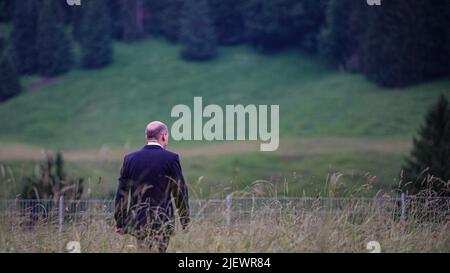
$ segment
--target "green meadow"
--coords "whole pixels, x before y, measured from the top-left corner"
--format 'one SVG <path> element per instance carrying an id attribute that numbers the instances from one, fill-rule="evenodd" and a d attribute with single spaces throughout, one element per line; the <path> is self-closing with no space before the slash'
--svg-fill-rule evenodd
<path id="1" fill-rule="evenodd" d="M 366 80 L 363 76 L 339 70 L 328 66 L 319 60 L 295 50 L 290 50 L 268 55 L 259 54 L 246 46 L 220 48 L 220 56 L 212 61 L 197 63 L 183 62 L 179 56 L 179 47 L 158 39 L 150 39 L 131 44 L 115 43 L 115 63 L 105 69 L 88 71 L 75 69 L 62 77 L 49 80 L 32 77 L 23 77 L 24 93 L 0 105 L 0 144 L 3 190 L 2 195 L 12 196 L 21 192 L 21 177 L 30 175 L 39 161 L 34 157 L 28 158 L 28 150 L 37 151 L 42 148 L 78 154 L 67 160 L 67 172 L 87 178 L 85 193 L 97 197 L 110 197 L 114 191 L 123 153 L 116 151 L 130 151 L 144 145 L 144 126 L 151 120 L 162 120 L 170 125 L 176 120 L 170 117 L 171 108 L 179 103 L 193 106 L 193 96 L 203 96 L 203 105 L 212 104 L 257 104 L 280 105 L 280 150 L 272 153 L 259 152 L 259 145 L 243 144 L 244 149 L 232 142 L 210 143 L 203 141 L 171 141 L 170 148 L 180 154 L 185 174 L 191 187 L 191 194 L 200 197 L 220 197 L 227 192 L 244 189 L 259 181 L 270 182 L 272 191 L 281 195 L 307 195 L 326 194 L 333 173 L 344 174 L 338 180 L 338 187 L 357 195 L 358 188 L 369 183 L 373 192 L 383 190 L 392 194 L 399 180 L 399 174 L 404 158 L 408 153 L 412 137 L 423 121 L 424 115 L 440 94 L 450 95 L 450 79 L 446 78 L 404 89 L 384 89 Z M 82 153 L 94 153 L 103 147 L 116 152 L 101 159 L 85 159 Z M 23 148 L 12 151 L 7 149 L 11 144 Z"/>

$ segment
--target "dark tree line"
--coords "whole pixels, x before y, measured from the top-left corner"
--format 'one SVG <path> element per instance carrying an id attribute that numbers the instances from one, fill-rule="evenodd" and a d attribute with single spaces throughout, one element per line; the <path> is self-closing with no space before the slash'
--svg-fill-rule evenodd
<path id="1" fill-rule="evenodd" d="M 421 82 L 448 74 L 450 70 L 450 2 L 445 0 L 430 0 L 428 1 L 385 1 L 383 8 L 372 11 L 367 17 L 368 21 L 365 38 L 362 45 L 363 66 L 362 71 L 368 78 L 382 85 L 392 87 L 400 87 Z"/>
<path id="2" fill-rule="evenodd" d="M 336 67 L 364 74 L 370 80 L 387 87 L 402 87 L 448 75 L 450 71 L 450 4 L 449 0 L 409 1 L 394 0 L 383 1 L 381 6 L 370 6 L 363 0 L 180 0 L 83 0 L 81 6 L 68 6 L 65 1 L 27 0 L 16 1 L 0 0 L 0 21 L 11 24 L 9 44 L 13 54 L 13 62 L 19 74 L 38 74 L 44 76 L 55 76 L 66 72 L 76 63 L 85 68 L 100 68 L 113 62 L 112 39 L 125 42 L 132 42 L 150 36 L 162 36 L 171 42 L 182 44 L 181 55 L 186 60 L 208 60 L 217 56 L 217 46 L 224 45 L 248 44 L 263 52 L 277 51 L 287 48 L 297 48 L 318 56 Z M 79 43 L 81 50 L 80 60 L 75 60 L 71 52 L 74 43 Z"/>
<path id="3" fill-rule="evenodd" d="M 316 39 L 319 31 L 323 25 L 325 20 L 325 13 L 326 1 L 320 0 L 303 0 L 299 1 L 287 0 L 259 1 L 252 0 L 244 2 L 244 16 L 246 32 L 246 38 L 249 43 L 263 50 L 275 50 L 294 46 L 303 48 L 311 51 L 315 51 L 317 44 Z"/>
<path id="4" fill-rule="evenodd" d="M 38 15 L 37 2 L 33 0 L 24 0 L 15 3 L 15 7 L 12 20 L 11 42 L 14 52 L 14 57 L 17 69 L 22 74 L 33 74 L 37 72 L 37 57 L 36 59 L 37 51 L 36 45 L 37 35 L 37 27 Z"/>
<path id="5" fill-rule="evenodd" d="M 4 101 L 20 93 L 21 89 L 19 78 L 19 75 L 12 59 L 9 51 L 6 47 L 4 42 L 0 38 L 0 102 Z"/>
<path id="6" fill-rule="evenodd" d="M 417 1 L 384 1 L 380 7 L 368 6 L 362 1 L 340 0 L 331 0 L 328 6 L 327 15 L 327 23 L 321 34 L 319 50 L 321 54 L 326 59 L 337 65 L 366 74 L 367 78 L 383 86 L 390 87 L 403 87 L 450 74 L 450 2 L 443 0 Z"/>
<path id="7" fill-rule="evenodd" d="M 36 72 L 40 75 L 50 77 L 57 76 L 66 72 L 72 67 L 73 59 L 72 46 L 63 23 L 58 17 L 56 2 L 52 0 L 41 0 L 39 6 L 40 4 L 37 23 L 37 32 L 35 44 L 36 48 Z"/>
<path id="8" fill-rule="evenodd" d="M 13 12 L 13 1 L 11 0 L 0 0 L 0 22 L 6 22 L 10 20 L 11 20 Z"/>
<path id="9" fill-rule="evenodd" d="M 108 65 L 113 61 L 112 32 L 110 27 L 111 25 L 111 19 L 107 9 L 106 0 L 98 0 L 89 2 L 88 1 L 83 12 L 81 20 L 80 35 L 79 39 L 81 47 L 81 66 L 88 69 L 94 69 L 103 67 Z"/>
<path id="10" fill-rule="evenodd" d="M 209 0 L 210 10 L 210 14 L 213 26 L 215 30 L 216 34 L 217 43 L 221 45 L 233 45 L 241 43 L 245 40 L 243 5 L 241 0 L 229 0 L 225 1 L 221 0 Z"/>
<path id="11" fill-rule="evenodd" d="M 183 10 L 180 33 L 180 41 L 183 47 L 181 55 L 184 59 L 191 60 L 207 60 L 213 58 L 217 53 L 215 32 L 213 27 L 213 23 L 210 16 L 210 10 L 206 0 L 186 0 L 186 6 Z"/>
<path id="12" fill-rule="evenodd" d="M 70 7 L 60 1 L 46 0 L 24 0 L 14 2 L 14 12 L 12 20 L 11 43 L 17 68 L 20 74 L 36 74 L 48 77 L 58 76 L 70 70 L 73 66 L 75 60 L 72 51 L 74 41 L 79 41 L 81 49 L 81 66 L 88 68 L 96 68 L 104 66 L 112 62 L 112 42 L 110 38 L 111 31 L 109 14 L 105 0 L 84 1 L 82 7 Z"/>

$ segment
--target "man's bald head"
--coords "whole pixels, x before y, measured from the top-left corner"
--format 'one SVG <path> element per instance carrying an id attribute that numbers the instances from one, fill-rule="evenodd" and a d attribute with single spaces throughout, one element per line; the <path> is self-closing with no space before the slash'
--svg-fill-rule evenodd
<path id="1" fill-rule="evenodd" d="M 164 148 L 167 146 L 168 142 L 168 126 L 163 123 L 159 121 L 152 121 L 146 126 L 145 133 L 146 137 L 148 141 L 153 141 L 157 142 L 163 146 Z"/>

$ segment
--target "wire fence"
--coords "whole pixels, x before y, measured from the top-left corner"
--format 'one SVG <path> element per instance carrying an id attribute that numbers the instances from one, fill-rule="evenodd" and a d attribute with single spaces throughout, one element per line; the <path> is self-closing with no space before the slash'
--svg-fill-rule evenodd
<path id="1" fill-rule="evenodd" d="M 402 195 L 398 198 L 350 198 L 278 197 L 274 198 L 258 197 L 234 197 L 229 195 L 224 199 L 204 199 L 190 200 L 191 217 L 198 220 L 207 219 L 214 219 L 223 220 L 225 224 L 241 223 L 252 219 L 258 216 L 270 217 L 276 214 L 282 215 L 289 213 L 297 214 L 312 211 L 319 213 L 336 213 L 344 211 L 353 214 L 373 215 L 383 213 L 387 213 L 404 220 L 413 213 L 435 218 L 439 217 L 448 219 L 450 215 L 450 198 L 429 197 L 425 198 Z M 3 224 L 17 222 L 27 225 L 32 225 L 39 221 L 57 224 L 62 228 L 63 224 L 69 221 L 76 222 L 98 220 L 114 221 L 115 200 L 65 200 L 61 197 L 53 200 L 0 199 L 0 220 Z"/>

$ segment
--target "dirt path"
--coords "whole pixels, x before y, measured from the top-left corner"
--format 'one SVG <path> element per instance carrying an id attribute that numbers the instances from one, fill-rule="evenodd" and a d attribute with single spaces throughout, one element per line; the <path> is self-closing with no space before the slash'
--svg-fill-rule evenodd
<path id="1" fill-rule="evenodd" d="M 279 149 L 274 154 L 292 157 L 306 155 L 323 154 L 327 154 L 376 151 L 386 153 L 402 153 L 410 149 L 411 143 L 407 141 L 354 138 L 311 138 L 307 139 L 291 139 L 281 140 Z M 221 143 L 198 145 L 190 147 L 176 148 L 173 150 L 184 157 L 205 156 L 235 155 L 246 153 L 259 152 L 259 142 L 227 142 Z M 117 148 L 109 148 L 105 146 L 99 149 L 90 149 L 70 150 L 64 151 L 64 155 L 67 160 L 77 161 L 88 160 L 121 160 L 126 153 L 130 152 L 130 150 Z M 40 148 L 16 144 L 0 144 L 0 161 L 19 160 L 40 160 L 44 158 L 46 151 Z"/>

